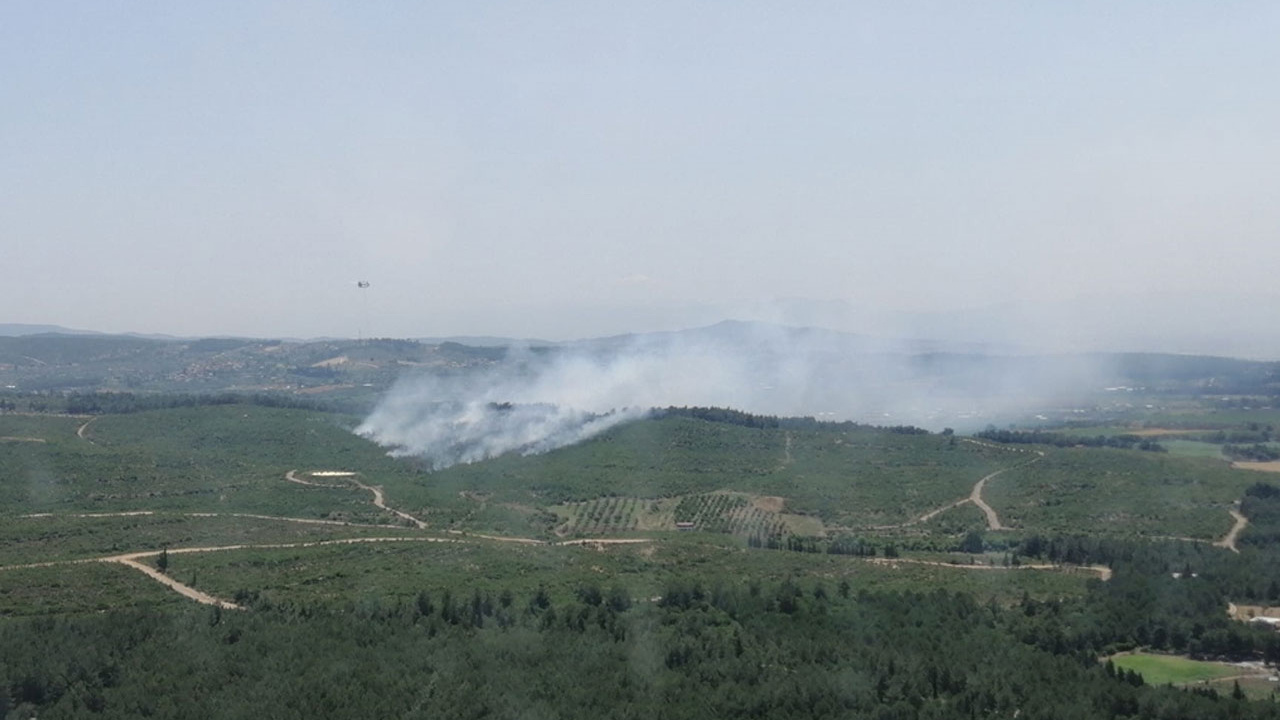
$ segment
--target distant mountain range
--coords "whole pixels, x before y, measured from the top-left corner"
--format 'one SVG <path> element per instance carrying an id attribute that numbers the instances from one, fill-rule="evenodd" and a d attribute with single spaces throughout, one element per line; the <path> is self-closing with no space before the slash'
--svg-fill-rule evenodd
<path id="1" fill-rule="evenodd" d="M 0 324 L 0 388 L 12 391 L 283 392 L 345 397 L 380 394 L 404 377 L 416 374 L 455 374 L 530 363 L 546 367 L 561 358 L 575 358 L 602 372 L 639 363 L 651 369 L 651 382 L 690 381 L 696 391 L 701 372 L 713 384 L 719 371 L 731 366 L 762 400 L 748 411 L 807 413 L 805 408 L 869 407 L 900 418 L 900 399 L 909 397 L 922 414 L 938 407 L 958 408 L 1023 398 L 1078 398 L 1110 388 L 1144 388 L 1160 392 L 1280 395 L 1280 363 L 1202 356 L 1152 353 L 1035 353 L 1007 345 L 912 339 L 889 339 L 828 329 L 726 320 L 709 326 L 675 331 L 621 335 L 561 343 L 471 336 L 401 340 L 202 338 L 104 334 L 49 325 Z"/>
<path id="2" fill-rule="evenodd" d="M 10 323 L 0 323 L 0 337 L 12 337 L 47 334 L 72 335 L 99 335 L 104 334 L 92 331 L 73 329 L 55 325 Z"/>
<path id="3" fill-rule="evenodd" d="M 39 335 L 98 336 L 108 337 L 114 334 L 90 330 L 75 329 L 57 325 L 10 323 L 0 323 L 0 337 L 21 337 Z M 113 335 L 118 337 L 129 337 L 159 340 L 179 340 L 184 338 L 162 334 L 120 333 Z"/>

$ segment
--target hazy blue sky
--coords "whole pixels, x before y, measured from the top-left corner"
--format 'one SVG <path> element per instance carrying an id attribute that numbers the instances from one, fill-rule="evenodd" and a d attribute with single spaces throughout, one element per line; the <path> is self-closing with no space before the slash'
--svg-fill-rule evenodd
<path id="1" fill-rule="evenodd" d="M 1168 290 L 1275 297 L 1280 268 L 1280 4 L 1271 2 L 879 3 L 94 2 L 8 2 L 0 6 L 0 322 L 44 322 L 106 330 L 202 334 L 355 335 L 362 322 L 356 279 L 369 279 L 367 332 L 383 335 L 493 334 L 564 337 L 704 322 L 720 314 L 759 314 L 775 298 L 831 299 L 860 312 L 923 311 Z"/>

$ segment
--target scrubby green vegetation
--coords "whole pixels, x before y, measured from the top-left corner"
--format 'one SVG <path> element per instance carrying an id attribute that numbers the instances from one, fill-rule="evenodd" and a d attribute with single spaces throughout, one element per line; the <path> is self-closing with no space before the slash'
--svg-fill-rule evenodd
<path id="1" fill-rule="evenodd" d="M 152 514 L 108 517 L 90 517 L 62 515 L 6 518 L 0 525 L 0 566 L 101 556 L 137 551 L 157 550 L 167 547 L 303 542 L 323 539 L 403 535 L 403 531 L 388 527 L 366 527 L 339 524 L 315 524 L 236 515 L 201 516 L 197 514 L 158 512 Z"/>
<path id="2" fill-rule="evenodd" d="M 175 573 L 195 572 L 201 589 L 226 599 L 254 591 L 269 602 L 345 603 L 364 596 L 407 600 L 423 589 L 449 588 L 497 592 L 503 589 L 531 592 L 542 586 L 554 597 L 570 597 L 577 585 L 624 583 L 646 598 L 659 593 L 663 583 L 694 577 L 705 583 L 736 584 L 748 577 L 757 581 L 780 581 L 790 576 L 844 580 L 856 588 L 907 589 L 937 586 L 976 594 L 983 599 L 1009 603 L 1027 593 L 1040 598 L 1081 594 L 1090 575 L 1045 571 L 987 571 L 987 575 L 950 567 L 905 563 L 895 568 L 827 554 L 801 554 L 750 550 L 742 544 L 708 537 L 682 535 L 647 544 L 609 546 L 603 549 L 571 546 L 523 545 L 453 537 L 456 542 L 414 542 L 338 545 L 317 548 L 249 550 L 170 556 Z"/>
<path id="3" fill-rule="evenodd" d="M 510 456 L 433 473 L 350 434 L 356 418 L 305 408 L 154 398 L 124 414 L 71 417 L 0 415 L 0 451 L 0 717 L 423 717 L 536 715 L 560 717 L 1251 718 L 1278 714 L 1265 687 L 1175 689 L 1125 654 L 1108 664 L 1097 659 L 1134 649 L 1196 660 L 1280 660 L 1280 633 L 1228 618 L 1227 603 L 1280 604 L 1280 489 L 1221 461 L 1119 448 L 973 442 L 970 438 L 705 409 L 673 409 L 543 456 Z M 242 605 L 244 610 L 206 608 L 107 555 L 166 550 L 137 560 L 198 591 Z M 1227 509 L 1238 507 L 1249 520 L 1234 551 L 1213 545 L 1233 523 Z M 992 529 L 969 493 L 988 475 L 983 495 L 1009 529 Z M 374 486 L 390 507 L 427 522 L 426 528 L 373 505 Z M 631 544 L 559 545 L 577 538 L 638 541 Z M 376 537 L 380 542 L 266 547 Z"/>
<path id="4" fill-rule="evenodd" d="M 75 432 L 89 419 L 0 416 L 17 435 L 28 419 L 47 442 L 7 444 L 0 454 L 0 471 L 6 479 L 0 486 L 0 512 L 17 514 L 39 512 L 110 512 L 148 510 L 239 512 L 335 519 L 386 520 L 385 516 L 367 505 L 367 494 L 347 489 L 305 488 L 281 480 L 292 469 L 330 469 L 357 466 L 376 483 L 416 475 L 409 465 L 389 459 L 380 448 L 348 432 L 352 420 L 318 412 L 243 404 L 213 404 L 99 417 L 83 427 L 82 437 Z"/>
<path id="5" fill-rule="evenodd" d="M 1226 510 L 1240 497 L 1252 478 L 1241 472 L 1231 470 L 1220 462 L 1133 451 L 1085 448 L 1052 449 L 1039 462 L 1009 470 L 986 487 L 987 502 L 1000 509 L 1003 522 L 1020 528 L 1043 531 L 1174 536 L 1213 539 L 1223 536 L 1233 523 Z"/>
<path id="6" fill-rule="evenodd" d="M 1251 445 L 1236 445 L 1228 444 L 1222 446 L 1222 454 L 1229 459 L 1257 462 L 1268 462 L 1280 460 L 1280 446 L 1273 443 L 1267 444 L 1255 443 Z"/>
<path id="7" fill-rule="evenodd" d="M 1010 457 L 1004 452 L 934 435 L 908 434 L 846 424 L 791 430 L 698 420 L 676 414 L 620 426 L 590 441 L 535 457 L 504 456 L 488 462 L 458 466 L 431 475 L 419 502 L 436 507 L 461 492 L 480 493 L 490 501 L 524 504 L 554 504 L 584 502 L 602 497 L 672 498 L 726 491 L 785 498 L 788 512 L 812 515 L 829 525 L 856 526 L 902 523 L 967 494 L 976 478 L 1000 468 Z"/>

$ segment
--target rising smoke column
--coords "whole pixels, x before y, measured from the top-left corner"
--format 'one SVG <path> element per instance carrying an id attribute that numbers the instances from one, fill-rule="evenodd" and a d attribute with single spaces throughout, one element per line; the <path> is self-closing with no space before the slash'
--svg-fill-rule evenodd
<path id="1" fill-rule="evenodd" d="M 673 406 L 719 406 L 761 414 L 855 421 L 884 425 L 913 424 L 938 430 L 945 426 L 976 429 L 1002 413 L 1006 415 L 1044 402 L 1047 397 L 1094 385 L 1095 368 L 1083 359 L 1060 356 L 1049 363 L 1031 358 L 913 352 L 900 343 L 876 341 L 838 333 L 763 325 L 729 323 L 697 331 L 591 342 L 539 351 L 513 350 L 503 362 L 466 374 L 409 376 L 396 383 L 356 432 L 391 449 L 392 454 L 423 457 L 435 470 L 509 453 L 537 454 L 583 441 L 619 424 L 644 417 L 651 408 Z"/>
<path id="2" fill-rule="evenodd" d="M 585 440 L 618 424 L 644 417 L 652 407 L 680 404 L 730 404 L 747 376 L 742 362 L 705 349 L 665 343 L 641 343 L 604 351 L 567 350 L 540 357 L 518 352 L 506 362 L 469 375 L 412 377 L 398 382 L 356 432 L 392 449 L 393 454 L 423 457 L 435 469 L 492 458 L 508 452 L 541 453 Z"/>

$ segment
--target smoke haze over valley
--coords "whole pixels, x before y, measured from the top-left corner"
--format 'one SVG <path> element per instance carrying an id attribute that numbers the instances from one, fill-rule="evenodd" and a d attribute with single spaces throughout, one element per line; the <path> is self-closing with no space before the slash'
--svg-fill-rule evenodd
<path id="1" fill-rule="evenodd" d="M 1089 399 L 1119 374 L 1114 359 L 1103 356 L 996 356 L 938 351 L 936 344 L 880 341 L 821 329 L 801 329 L 757 323 L 728 322 L 696 330 L 593 340 L 556 347 L 513 349 L 504 361 L 466 372 L 409 374 L 395 384 L 358 431 L 401 454 L 423 456 L 436 468 L 493 457 L 504 452 L 539 453 L 576 442 L 667 405 L 727 407 L 760 414 L 889 425 L 913 424 L 937 431 L 947 427 L 969 430 L 1037 408 Z"/>

